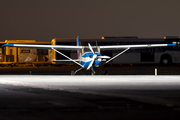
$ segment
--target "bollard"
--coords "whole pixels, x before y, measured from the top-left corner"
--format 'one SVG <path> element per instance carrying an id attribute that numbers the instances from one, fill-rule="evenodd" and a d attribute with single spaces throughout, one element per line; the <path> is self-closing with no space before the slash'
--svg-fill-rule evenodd
<path id="1" fill-rule="evenodd" d="M 157 68 L 155 68 L 155 76 L 157 76 Z"/>

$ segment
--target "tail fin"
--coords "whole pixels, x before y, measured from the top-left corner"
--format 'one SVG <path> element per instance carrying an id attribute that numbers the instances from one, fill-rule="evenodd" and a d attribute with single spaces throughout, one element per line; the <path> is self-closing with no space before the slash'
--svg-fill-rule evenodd
<path id="1" fill-rule="evenodd" d="M 78 46 L 80 46 L 79 37 L 78 35 L 76 39 L 77 45 Z M 77 50 L 77 58 L 81 57 L 80 56 L 80 50 Z"/>

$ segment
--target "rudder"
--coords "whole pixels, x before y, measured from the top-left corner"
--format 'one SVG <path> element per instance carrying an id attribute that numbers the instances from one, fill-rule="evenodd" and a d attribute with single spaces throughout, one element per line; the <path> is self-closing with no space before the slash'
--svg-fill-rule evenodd
<path id="1" fill-rule="evenodd" d="M 78 35 L 76 39 L 77 46 L 80 46 L 79 37 Z M 77 60 L 80 56 L 80 50 L 77 50 Z"/>

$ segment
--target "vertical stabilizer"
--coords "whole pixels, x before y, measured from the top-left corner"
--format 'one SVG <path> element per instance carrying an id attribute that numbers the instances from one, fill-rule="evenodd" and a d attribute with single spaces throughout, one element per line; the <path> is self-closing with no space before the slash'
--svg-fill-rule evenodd
<path id="1" fill-rule="evenodd" d="M 79 37 L 78 35 L 76 39 L 77 45 L 78 46 L 80 46 Z M 80 54 L 80 50 L 77 50 L 77 57 L 79 60 Z"/>

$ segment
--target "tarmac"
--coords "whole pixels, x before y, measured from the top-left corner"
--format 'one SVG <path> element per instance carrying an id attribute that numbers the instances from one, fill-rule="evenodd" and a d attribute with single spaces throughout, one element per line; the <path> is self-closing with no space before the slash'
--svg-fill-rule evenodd
<path id="1" fill-rule="evenodd" d="M 105 72 L 108 72 L 108 75 L 155 75 L 155 69 L 157 69 L 157 74 L 160 75 L 180 75 L 180 65 L 176 64 L 171 65 L 167 66 L 158 65 L 154 64 L 150 65 L 142 65 L 144 64 L 138 65 L 127 64 L 123 65 L 119 64 L 120 65 L 117 64 L 113 65 L 105 65 L 94 71 L 96 71 L 96 75 L 104 75 Z M 74 71 L 80 68 L 79 66 L 75 65 L 68 65 L 50 66 L 42 66 L 38 67 L 26 66 L 25 65 L 21 67 L 0 67 L 0 75 L 41 75 L 71 75 L 71 71 Z M 89 70 L 82 69 L 81 71 L 77 72 L 77 75 L 91 75 L 91 71 Z"/>
<path id="2" fill-rule="evenodd" d="M 161 66 L 123 66 L 119 67 L 115 66 L 110 67 L 106 66 L 96 73 L 100 75 L 91 76 L 89 71 L 82 71 L 74 76 L 68 75 L 70 70 L 78 68 L 77 66 L 63 66 L 59 67 L 37 67 L 39 68 L 29 67 L 22 68 L 16 67 L 6 67 L 0 68 L 1 75 L 0 76 L 0 119 L 3 120 L 42 120 L 42 119 L 47 120 L 65 120 L 70 119 L 84 120 L 101 119 L 105 120 L 120 119 L 124 120 L 135 119 L 151 120 L 157 119 L 159 120 L 180 119 L 180 77 L 179 66 L 171 66 L 167 67 Z M 158 68 L 158 75 L 154 76 L 154 68 Z M 101 75 L 105 70 L 109 70 L 109 75 Z"/>

